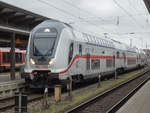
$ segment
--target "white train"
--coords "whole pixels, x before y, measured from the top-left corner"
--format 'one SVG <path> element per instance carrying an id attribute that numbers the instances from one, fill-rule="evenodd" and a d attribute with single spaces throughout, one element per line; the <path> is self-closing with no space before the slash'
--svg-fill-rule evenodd
<path id="1" fill-rule="evenodd" d="M 135 48 L 131 48 L 126 45 L 116 41 L 110 39 L 106 39 L 101 36 L 96 35 L 84 32 L 79 32 L 73 29 L 71 26 L 64 23 L 48 20 L 43 22 L 37 26 L 33 29 L 30 35 L 27 51 L 26 59 L 25 64 L 25 78 L 27 83 L 30 84 L 30 87 L 38 88 L 49 87 L 59 82 L 66 81 L 70 75 L 71 77 L 72 75 L 73 81 L 79 81 L 90 78 L 98 77 L 99 74 L 103 76 L 114 73 L 116 69 L 118 72 L 135 68 L 141 66 L 145 65 L 147 60 L 144 52 Z"/>

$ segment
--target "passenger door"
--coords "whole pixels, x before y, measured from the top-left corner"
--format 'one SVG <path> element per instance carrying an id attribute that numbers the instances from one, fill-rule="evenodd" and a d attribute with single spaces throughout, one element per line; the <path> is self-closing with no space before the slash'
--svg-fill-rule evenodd
<path id="1" fill-rule="evenodd" d="M 123 55 L 124 63 L 124 67 L 126 67 L 126 55 L 124 51 Z"/>
<path id="2" fill-rule="evenodd" d="M 86 70 L 89 71 L 90 69 L 90 55 L 89 48 L 86 48 Z"/>
<path id="3" fill-rule="evenodd" d="M 115 64 L 116 66 L 115 62 L 116 56 L 114 51 L 113 56 L 113 67 L 115 71 L 116 67 Z"/>
<path id="4" fill-rule="evenodd" d="M 79 57 L 76 59 L 76 67 L 75 65 L 76 69 L 76 74 L 81 74 L 83 69 L 82 62 L 82 45 L 78 43 L 76 45 L 76 52 Z"/>

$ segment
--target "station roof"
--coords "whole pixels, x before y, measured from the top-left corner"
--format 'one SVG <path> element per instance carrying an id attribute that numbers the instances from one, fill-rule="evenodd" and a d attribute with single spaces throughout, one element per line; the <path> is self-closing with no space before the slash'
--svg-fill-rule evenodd
<path id="1" fill-rule="evenodd" d="M 0 2 L 0 31 L 14 32 L 24 34 L 29 34 L 32 28 L 43 21 L 49 18 L 30 12 L 25 10 L 11 5 L 3 2 L 1 0 Z"/>
<path id="2" fill-rule="evenodd" d="M 144 2 L 147 8 L 149 13 L 150 13 L 150 0 L 144 0 Z"/>

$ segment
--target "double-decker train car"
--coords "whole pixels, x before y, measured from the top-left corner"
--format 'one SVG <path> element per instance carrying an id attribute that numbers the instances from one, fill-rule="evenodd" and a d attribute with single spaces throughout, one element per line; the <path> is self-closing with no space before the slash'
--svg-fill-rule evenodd
<path id="1" fill-rule="evenodd" d="M 136 67 L 140 66 L 141 65 L 140 62 L 141 59 L 139 59 L 139 65 L 138 62 L 138 57 L 140 54 L 137 48 L 132 48 L 127 45 L 117 41 L 113 40 L 114 44 L 115 44 L 116 54 L 116 68 L 118 72 L 122 72 L 126 70 L 130 70 L 135 68 Z"/>
<path id="2" fill-rule="evenodd" d="M 48 20 L 43 22 L 37 26 L 33 29 L 30 35 L 27 51 L 25 62 L 25 79 L 28 84 L 33 88 L 39 88 L 50 87 L 56 83 L 60 83 L 66 81 L 71 75 L 74 82 L 79 82 L 85 79 L 94 78 L 100 76 L 98 75 L 105 76 L 113 73 L 116 71 L 122 71 L 131 69 L 135 68 L 139 65 L 137 61 L 139 54 L 134 48 L 131 48 L 126 45 L 116 41 L 110 39 L 106 39 L 102 36 L 101 36 L 86 32 L 80 32 L 74 29 L 69 25 L 61 22 L 51 21 L 53 20 Z"/>
<path id="3" fill-rule="evenodd" d="M 0 72 L 4 71 L 6 69 L 10 69 L 10 48 L 0 48 Z M 16 68 L 18 68 L 23 65 L 24 65 L 24 58 L 26 51 L 27 50 L 23 50 L 15 49 L 15 53 L 16 61 L 15 66 L 16 64 Z"/>
<path id="4" fill-rule="evenodd" d="M 142 50 L 140 48 L 139 52 L 140 51 L 139 57 L 140 61 L 140 65 L 143 66 L 146 64 L 147 64 L 147 57 L 146 53 Z"/>

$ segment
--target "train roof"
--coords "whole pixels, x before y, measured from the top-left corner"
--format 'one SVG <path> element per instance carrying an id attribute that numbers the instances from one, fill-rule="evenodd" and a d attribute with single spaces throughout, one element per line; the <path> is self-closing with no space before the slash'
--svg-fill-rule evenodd
<path id="1" fill-rule="evenodd" d="M 114 48 L 114 45 L 112 41 L 108 39 L 107 39 L 102 36 L 91 35 L 87 33 L 82 33 L 83 37 L 85 42 L 98 45 L 101 46 L 112 48 Z"/>
<path id="2" fill-rule="evenodd" d="M 93 33 L 87 32 L 83 32 L 79 31 L 79 32 L 72 27 L 71 25 L 58 21 L 51 20 L 47 20 L 43 22 L 37 26 L 32 30 L 32 32 L 36 31 L 39 27 L 47 27 L 49 26 L 54 27 L 58 30 L 66 27 L 70 28 L 71 31 L 75 37 L 73 40 L 80 41 L 80 42 L 84 42 L 97 45 L 107 47 L 114 48 L 114 45 L 112 41 L 110 40 L 105 39 L 103 36 L 96 35 L 94 34 L 93 36 Z"/>
<path id="3" fill-rule="evenodd" d="M 121 50 L 127 51 L 127 45 L 124 44 L 118 41 L 112 39 L 112 40 L 114 44 L 116 49 Z"/>
<path id="4" fill-rule="evenodd" d="M 127 51 L 130 52 L 137 52 L 136 48 L 128 46 L 127 47 Z"/>
<path id="5" fill-rule="evenodd" d="M 128 45 L 121 42 L 117 41 L 113 39 L 111 39 L 113 42 L 115 46 L 115 49 L 122 50 L 130 52 L 138 52 L 137 48 L 128 46 Z"/>
<path id="6" fill-rule="evenodd" d="M 114 45 L 112 41 L 103 37 L 103 36 L 98 35 L 90 33 L 80 32 L 73 30 L 73 32 L 75 36 L 77 41 L 81 41 L 87 43 L 95 45 L 100 46 L 111 48 L 114 48 Z"/>
<path id="7" fill-rule="evenodd" d="M 139 52 L 142 54 L 146 54 L 146 52 L 144 50 L 140 49 L 139 48 Z"/>
<path id="8" fill-rule="evenodd" d="M 118 41 L 111 39 L 105 38 L 104 36 L 100 35 L 96 35 L 95 33 L 85 32 L 75 30 L 71 25 L 58 21 L 51 20 L 47 20 L 43 22 L 34 28 L 32 32 L 34 32 L 34 30 L 36 30 L 40 27 L 46 27 L 51 26 L 49 27 L 54 27 L 58 30 L 66 27 L 70 28 L 70 30 L 73 34 L 75 38 L 72 39 L 74 40 L 87 43 L 92 44 L 99 46 L 101 46 L 105 47 L 118 49 L 131 52 L 136 52 L 138 51 L 134 48 L 130 47 L 127 45 Z"/>
<path id="9" fill-rule="evenodd" d="M 67 26 L 65 23 L 53 20 L 46 20 L 44 21 L 38 25 L 34 28 L 32 29 L 32 33 L 39 31 L 39 28 L 49 27 L 53 27 L 59 31 L 61 29 Z"/>

